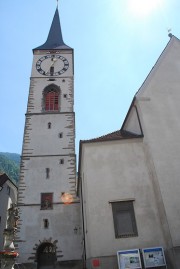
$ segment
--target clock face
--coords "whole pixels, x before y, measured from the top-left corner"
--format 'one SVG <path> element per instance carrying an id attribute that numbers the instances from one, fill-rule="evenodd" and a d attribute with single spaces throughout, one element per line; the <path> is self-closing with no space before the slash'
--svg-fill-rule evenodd
<path id="1" fill-rule="evenodd" d="M 36 66 L 36 68 L 39 73 L 46 76 L 58 76 L 64 73 L 69 68 L 69 64 L 68 60 L 64 57 L 60 55 L 47 55 L 42 57 L 37 61 Z"/>

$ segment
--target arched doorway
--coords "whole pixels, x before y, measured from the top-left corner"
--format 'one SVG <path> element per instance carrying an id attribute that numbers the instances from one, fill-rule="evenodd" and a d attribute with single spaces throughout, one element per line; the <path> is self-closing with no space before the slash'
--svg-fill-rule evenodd
<path id="1" fill-rule="evenodd" d="M 47 242 L 44 242 L 38 247 L 37 252 L 37 269 L 50 269 L 55 267 L 56 259 L 57 261 L 56 254 L 56 250 L 55 246 L 51 243 Z"/>

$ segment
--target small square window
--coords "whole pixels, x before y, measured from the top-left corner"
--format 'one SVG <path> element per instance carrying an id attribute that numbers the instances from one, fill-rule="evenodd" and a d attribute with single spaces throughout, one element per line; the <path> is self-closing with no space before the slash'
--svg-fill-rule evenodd
<path id="1" fill-rule="evenodd" d="M 60 159 L 59 163 L 62 164 L 64 164 L 64 159 Z"/>
<path id="2" fill-rule="evenodd" d="M 64 94 L 63 97 L 66 98 L 67 98 L 67 94 Z"/>
<path id="3" fill-rule="evenodd" d="M 63 133 L 61 133 L 63 132 L 59 133 L 59 138 L 63 138 Z"/>
<path id="4" fill-rule="evenodd" d="M 131 237 L 136 236 L 138 235 L 135 217 L 134 209 L 133 205 L 133 201 L 123 201 L 119 202 L 112 202 L 113 219 L 114 221 L 115 236 L 116 238 L 125 237 Z"/>

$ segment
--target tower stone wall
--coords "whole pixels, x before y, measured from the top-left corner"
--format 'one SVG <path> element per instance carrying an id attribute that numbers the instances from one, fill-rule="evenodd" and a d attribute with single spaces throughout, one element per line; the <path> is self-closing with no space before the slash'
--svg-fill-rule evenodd
<path id="1" fill-rule="evenodd" d="M 69 262 L 81 260 L 82 252 L 81 248 L 82 234 L 82 228 L 80 222 L 80 206 L 78 197 L 76 195 L 76 166 L 75 143 L 75 115 L 73 107 L 74 103 L 74 98 L 73 49 L 67 47 L 65 50 L 64 45 L 60 44 L 60 48 L 48 48 L 49 44 L 46 49 L 35 49 L 34 52 L 26 116 L 22 152 L 18 199 L 19 214 L 20 216 L 16 241 L 16 248 L 19 253 L 18 262 L 27 263 L 38 263 L 39 256 L 38 252 L 46 242 L 49 246 L 48 251 L 56 253 L 56 262 Z M 57 9 L 52 24 L 56 30 L 58 14 Z M 63 200 L 62 197 L 67 194 L 70 200 Z M 57 96 L 51 97 L 51 92 Z M 49 100 L 45 95 L 50 94 Z"/>

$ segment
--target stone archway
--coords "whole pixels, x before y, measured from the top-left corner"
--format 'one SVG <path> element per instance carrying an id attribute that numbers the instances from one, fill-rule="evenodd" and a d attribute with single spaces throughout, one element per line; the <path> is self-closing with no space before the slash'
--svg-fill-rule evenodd
<path id="1" fill-rule="evenodd" d="M 55 267 L 56 261 L 57 260 L 56 253 L 56 248 L 53 243 L 47 242 L 43 242 L 45 243 L 40 244 L 38 248 L 37 249 L 37 269 L 51 269 Z"/>

